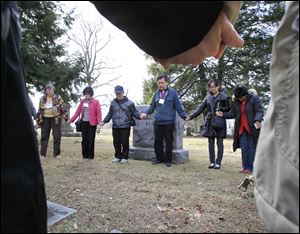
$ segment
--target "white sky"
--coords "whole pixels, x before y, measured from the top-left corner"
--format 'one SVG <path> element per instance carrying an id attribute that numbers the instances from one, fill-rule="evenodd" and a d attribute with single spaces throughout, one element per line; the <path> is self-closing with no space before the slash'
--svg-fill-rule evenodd
<path id="1" fill-rule="evenodd" d="M 125 93 L 128 92 L 127 96 L 134 102 L 142 102 L 143 94 L 143 79 L 148 77 L 147 71 L 146 60 L 144 56 L 144 52 L 137 47 L 127 36 L 126 34 L 113 25 L 102 16 L 100 14 L 96 9 L 93 4 L 87 1 L 62 1 L 67 10 L 76 6 L 75 15 L 80 15 L 81 14 L 85 21 L 92 23 L 100 19 L 100 17 L 104 26 L 100 33 L 107 34 L 99 37 L 104 38 L 108 38 L 106 37 L 110 32 L 112 39 L 103 51 L 103 55 L 100 56 L 108 59 L 111 63 L 107 65 L 112 67 L 117 66 L 121 66 L 115 70 L 112 75 L 103 75 L 101 79 L 105 82 L 105 80 L 109 80 L 114 77 L 119 76 L 121 77 L 110 86 L 103 87 L 96 90 L 94 96 L 100 95 L 104 93 L 114 95 L 114 85 L 121 85 L 124 87 Z M 79 20 L 76 20 L 71 30 L 79 36 L 81 35 Z M 38 92 L 32 99 L 37 110 L 38 107 L 38 101 L 42 94 Z M 72 53 L 78 48 L 75 44 L 69 43 L 69 47 L 68 52 Z M 103 118 L 107 114 L 108 108 L 103 105 L 102 110 Z M 98 99 L 101 103 L 108 102 L 103 96 L 96 99 Z M 71 109 L 71 116 L 75 111 L 77 107 L 74 103 Z"/>

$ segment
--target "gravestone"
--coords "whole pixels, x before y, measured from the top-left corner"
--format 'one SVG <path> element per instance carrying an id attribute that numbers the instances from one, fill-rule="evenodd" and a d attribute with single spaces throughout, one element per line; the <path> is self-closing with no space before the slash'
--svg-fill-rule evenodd
<path id="1" fill-rule="evenodd" d="M 153 113 L 145 119 L 141 120 L 136 120 L 136 125 L 133 129 L 133 145 L 134 146 L 130 147 L 129 158 L 140 160 L 150 160 L 152 161 L 156 159 L 154 148 L 154 126 Z M 173 142 L 172 163 L 183 163 L 188 161 L 188 151 L 183 148 L 184 121 L 176 112 L 175 126 L 173 138 Z M 145 112 L 149 107 L 145 105 L 141 105 L 136 107 L 140 113 Z"/>
<path id="2" fill-rule="evenodd" d="M 76 210 L 71 208 L 66 207 L 53 202 L 47 201 L 47 226 L 50 226 L 58 222 L 76 212 Z"/>
<path id="3" fill-rule="evenodd" d="M 186 136 L 192 136 L 192 133 L 191 135 L 192 131 L 192 128 L 191 127 L 187 127 L 186 132 Z"/>
<path id="4" fill-rule="evenodd" d="M 61 135 L 67 137 L 81 137 L 81 133 L 79 132 L 74 132 L 73 128 L 69 125 L 67 124 L 65 120 L 62 120 L 61 129 Z M 68 115 L 70 118 L 70 109 L 68 109 Z"/>

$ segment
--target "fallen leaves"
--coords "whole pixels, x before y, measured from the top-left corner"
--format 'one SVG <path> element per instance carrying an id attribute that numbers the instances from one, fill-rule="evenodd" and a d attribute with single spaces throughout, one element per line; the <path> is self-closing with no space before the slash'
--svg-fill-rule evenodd
<path id="1" fill-rule="evenodd" d="M 201 213 L 205 211 L 204 210 L 201 204 L 197 204 L 196 206 L 197 210 Z"/>
<path id="2" fill-rule="evenodd" d="M 174 207 L 174 210 L 178 211 L 183 210 L 181 211 L 186 211 L 188 210 L 184 207 Z"/>

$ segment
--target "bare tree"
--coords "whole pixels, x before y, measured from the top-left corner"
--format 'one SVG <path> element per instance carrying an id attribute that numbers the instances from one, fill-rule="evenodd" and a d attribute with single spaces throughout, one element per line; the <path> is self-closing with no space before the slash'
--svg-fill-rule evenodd
<path id="1" fill-rule="evenodd" d="M 87 84 L 95 89 L 106 85 L 111 85 L 112 82 L 120 78 L 120 76 L 115 77 L 105 81 L 101 79 L 101 75 L 108 74 L 104 72 L 111 69 L 111 71 L 121 66 L 111 67 L 107 58 L 101 56 L 104 48 L 108 45 L 112 38 L 110 33 L 103 37 L 102 35 L 103 24 L 100 18 L 96 23 L 89 23 L 84 21 L 81 15 L 81 29 L 82 33 L 81 35 L 77 35 L 74 33 L 68 36 L 70 40 L 76 43 L 79 47 L 79 52 L 83 55 L 84 59 L 84 64 L 83 79 Z"/>

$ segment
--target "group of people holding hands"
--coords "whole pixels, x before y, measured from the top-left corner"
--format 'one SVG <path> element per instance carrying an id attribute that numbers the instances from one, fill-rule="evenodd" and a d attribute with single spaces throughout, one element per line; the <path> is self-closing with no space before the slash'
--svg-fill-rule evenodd
<path id="1" fill-rule="evenodd" d="M 299 1 L 288 1 L 285 5 L 285 13 L 274 37 L 270 70 L 270 84 L 271 98 L 262 129 L 259 134 L 262 117 L 262 112 L 258 98 L 250 93 L 243 87 L 235 87 L 234 92 L 235 100 L 229 111 L 221 110 L 221 104 L 208 114 L 206 120 L 206 132 L 213 125 L 217 130 L 225 118 L 235 118 L 234 148 L 241 147 L 244 166 L 241 171 L 251 170 L 252 155 L 256 145 L 256 137 L 260 134 L 257 148 L 254 173 L 254 192 L 258 213 L 271 232 L 290 232 L 299 233 L 299 78 Z M 1 54 L 1 136 L 1 217 L 1 232 L 16 232 L 47 233 L 47 206 L 44 179 L 31 117 L 20 44 L 21 40 L 20 16 L 16 1 L 1 1 Z M 227 47 L 241 48 L 245 42 L 236 30 L 234 24 L 238 17 L 242 2 L 238 1 L 157 2 L 151 1 L 138 4 L 104 1 L 92 1 L 98 11 L 108 20 L 127 34 L 136 45 L 166 68 L 172 64 L 201 64 L 208 57 L 220 58 Z M 41 121 L 42 130 L 45 137 L 44 145 L 48 144 L 47 137 L 50 132 L 46 125 L 60 125 L 62 119 L 67 118 L 65 110 L 60 104 L 62 100 L 53 96 L 42 100 L 49 110 L 52 102 L 54 113 L 48 112 Z M 160 105 L 170 105 L 174 96 L 171 88 L 156 92 L 153 103 L 155 108 L 154 121 L 164 138 L 170 130 L 158 121 L 169 117 Z M 83 100 L 80 108 L 90 116 L 87 127 L 92 130 L 87 136 L 94 136 L 92 127 L 101 122 L 101 114 L 97 110 L 98 102 L 91 97 Z M 209 113 L 211 101 L 221 99 L 220 90 L 213 92 L 215 83 L 211 83 L 209 96 L 200 105 L 194 117 L 207 107 Z M 85 156 L 91 157 L 92 143 L 82 144 L 88 147 Z M 58 157 L 60 151 L 58 146 L 53 154 Z M 214 129 L 213 134 L 214 141 L 219 135 Z M 220 157 L 216 161 L 213 168 L 218 168 Z M 59 147 L 60 135 L 54 140 Z M 192 116 L 180 116 L 190 120 Z M 221 146 L 222 140 L 219 136 L 219 145 Z M 222 147 L 219 148 L 218 156 L 222 151 Z M 89 108 L 93 101 L 94 108 Z M 246 26 L 239 30 L 247 30 Z M 214 142 L 209 136 L 209 142 Z M 169 119 L 165 121 L 170 125 Z"/>
<path id="2" fill-rule="evenodd" d="M 80 102 L 75 113 L 67 122 L 69 124 L 78 119 L 82 125 L 82 153 L 83 159 L 94 159 L 94 154 L 95 136 L 97 125 L 102 126 L 112 120 L 112 129 L 113 143 L 115 151 L 113 163 L 127 163 L 129 152 L 129 140 L 131 127 L 134 126 L 134 118 L 141 120 L 154 112 L 154 132 L 155 140 L 154 147 L 156 158 L 153 164 L 165 163 L 168 168 L 172 165 L 173 135 L 175 125 L 176 111 L 184 121 L 189 121 L 200 115 L 207 108 L 207 112 L 203 136 L 208 138 L 209 158 L 210 162 L 208 168 L 213 169 L 221 169 L 224 149 L 223 140 L 227 136 L 226 123 L 226 119 L 235 118 L 233 150 L 241 147 L 242 155 L 242 167 L 239 173 L 250 174 L 253 170 L 253 165 L 256 147 L 263 117 L 263 109 L 259 97 L 250 93 L 246 87 L 242 86 L 235 87 L 234 92 L 234 99 L 231 106 L 229 96 L 221 89 L 219 81 L 215 79 L 208 80 L 208 94 L 200 105 L 191 115 L 187 115 L 181 104 L 176 90 L 168 86 L 168 75 L 163 74 L 157 77 L 157 89 L 148 108 L 145 112 L 141 113 L 136 109 L 134 102 L 124 95 L 124 90 L 122 86 L 117 85 L 114 89 L 116 97 L 111 103 L 108 113 L 102 121 L 101 105 L 98 100 L 93 98 L 94 92 L 91 87 L 86 87 L 83 91 L 84 98 Z M 52 127 L 54 140 L 54 156 L 57 157 L 60 153 L 60 139 L 61 119 L 69 119 L 64 111 L 62 99 L 54 93 L 54 86 L 49 83 L 46 87 L 46 92 L 45 96 L 41 98 L 38 115 L 38 122 L 41 126 L 41 146 L 40 155 L 45 157 L 51 127 Z M 215 152 L 215 141 L 217 144 L 217 158 Z"/>

